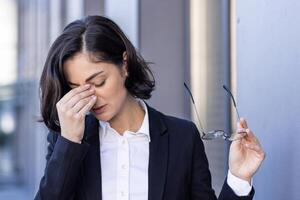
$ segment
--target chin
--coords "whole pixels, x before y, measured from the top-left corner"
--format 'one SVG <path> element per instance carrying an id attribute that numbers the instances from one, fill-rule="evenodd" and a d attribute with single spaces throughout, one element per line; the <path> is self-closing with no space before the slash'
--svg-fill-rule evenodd
<path id="1" fill-rule="evenodd" d="M 104 121 L 108 121 L 113 117 L 111 117 L 106 113 L 101 114 L 97 114 L 93 112 L 92 115 L 99 120 Z"/>

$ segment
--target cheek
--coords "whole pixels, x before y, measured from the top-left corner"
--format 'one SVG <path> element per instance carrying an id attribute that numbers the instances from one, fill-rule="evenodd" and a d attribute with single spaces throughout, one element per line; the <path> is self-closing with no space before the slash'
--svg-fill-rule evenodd
<path id="1" fill-rule="evenodd" d="M 112 80 L 107 80 L 105 85 L 104 86 L 99 88 L 95 87 L 96 95 L 101 102 L 101 100 L 105 101 L 105 103 L 113 102 L 114 101 L 118 101 L 122 99 L 126 96 L 127 92 L 127 89 L 125 88 L 124 81 L 121 79 L 110 79 Z"/>

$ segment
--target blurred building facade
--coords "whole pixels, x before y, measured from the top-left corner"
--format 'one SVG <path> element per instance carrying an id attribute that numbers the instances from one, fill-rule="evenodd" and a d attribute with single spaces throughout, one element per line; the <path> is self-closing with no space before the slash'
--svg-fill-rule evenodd
<path id="1" fill-rule="evenodd" d="M 295 200 L 300 198 L 300 173 L 299 169 L 300 161 L 300 120 L 299 116 L 300 110 L 300 105 L 299 101 L 300 93 L 300 81 L 299 77 L 300 73 L 300 39 L 299 35 L 300 29 L 300 20 L 299 16 L 300 2 L 296 0 L 284 1 L 276 0 L 270 1 L 249 0 L 237 2 L 237 69 L 237 95 L 241 111 L 248 120 L 250 125 L 257 134 L 266 152 L 267 156 L 265 161 L 256 175 L 254 179 L 254 184 L 256 188 L 256 200 L 274 199 L 277 200 L 288 199 Z"/>
<path id="2" fill-rule="evenodd" d="M 247 1 L 239 2 L 236 6 L 235 1 L 223 0 L 188 0 L 128 0 L 124 1 L 116 0 L 18 0 L 12 1 L 6 0 L 13 3 L 16 18 L 15 22 L 16 42 L 12 41 L 11 45 L 15 45 L 15 63 L 11 63 L 1 67 L 1 74 L 5 68 L 15 68 L 7 73 L 16 75 L 10 81 L 0 81 L 0 122 L 4 121 L 1 126 L 0 139 L 0 199 L 32 199 L 36 191 L 45 167 L 45 159 L 47 143 L 46 138 L 47 130 L 43 124 L 36 122 L 40 116 L 38 86 L 39 79 L 47 53 L 51 44 L 60 33 L 65 25 L 86 15 L 106 15 L 118 23 L 147 61 L 155 62 L 151 67 L 155 75 L 157 86 L 149 104 L 167 114 L 193 120 L 197 123 L 190 100 L 183 86 L 184 81 L 191 86 L 205 130 L 220 129 L 231 131 L 231 124 L 235 124 L 235 118 L 231 113 L 230 101 L 222 89 L 223 84 L 230 85 L 237 94 L 239 107 L 242 115 L 249 119 L 250 124 L 258 134 L 259 138 L 273 142 L 281 142 L 268 135 L 261 135 L 266 131 L 277 131 L 270 128 L 272 119 L 276 121 L 275 117 L 264 120 L 270 116 L 262 117 L 263 107 L 259 107 L 262 97 L 253 102 L 249 95 L 257 96 L 257 87 L 268 85 L 264 81 L 272 80 L 271 76 L 261 76 L 256 85 L 257 79 L 250 79 L 271 63 L 261 60 L 252 61 L 251 56 L 259 56 L 266 53 L 267 49 L 262 48 L 257 52 L 255 34 L 262 34 L 265 38 L 260 38 L 260 42 L 266 41 L 269 35 L 264 35 L 264 31 L 275 31 L 269 25 L 267 29 L 263 29 L 263 23 L 258 23 L 260 30 L 256 29 L 257 22 L 250 19 L 251 14 L 246 9 L 252 8 L 251 12 L 255 11 L 258 16 L 262 16 L 262 11 L 256 9 L 257 1 Z M 213 186 L 218 194 L 227 172 L 227 165 L 228 143 L 221 141 L 210 141 L 205 143 L 213 179 Z M 270 185 L 274 184 L 267 181 L 273 175 L 267 169 L 264 174 L 259 173 L 257 186 L 259 193 L 255 199 L 276 199 L 271 190 L 263 191 L 264 183 Z M 282 72 L 292 80 L 285 85 L 291 93 L 295 94 L 299 69 L 296 65 L 289 65 L 288 71 L 282 70 L 281 66 L 276 66 L 278 75 Z M 281 61 L 288 60 L 299 64 L 298 56 L 299 47 L 290 45 L 290 55 L 282 55 Z M 300 4 L 294 1 L 285 7 L 293 10 L 293 15 L 281 14 L 289 19 L 295 17 Z M 292 106 L 287 118 L 291 121 L 297 114 L 293 108 L 299 111 L 299 104 L 288 99 Z M 271 1 L 266 0 L 264 7 L 273 16 L 272 8 L 279 9 L 282 3 L 278 1 L 270 7 Z M 295 199 L 297 194 L 295 186 L 291 185 L 289 190 L 290 199 Z M 274 151 L 266 142 L 262 142 L 267 148 L 267 154 Z M 300 132 L 299 123 L 294 123 L 293 130 Z M 272 100 L 269 96 L 263 96 L 263 103 Z M 278 181 L 287 181 L 282 173 Z M 281 21 L 288 29 L 288 21 Z M 293 34 L 293 40 L 299 43 L 297 37 Z M 270 62 L 272 55 L 277 56 L 277 52 L 271 52 Z M 266 17 L 263 22 L 268 23 L 270 19 Z M 266 161 L 266 166 L 272 167 L 270 162 Z M 286 166 L 282 165 L 280 169 L 285 170 Z M 282 128 L 289 127 L 287 122 Z M 279 35 L 276 41 L 282 41 Z M 273 80 L 273 84 L 278 84 L 277 80 Z M 272 46 L 271 41 L 265 45 Z M 264 88 L 270 91 L 276 91 L 269 88 Z M 283 116 L 288 115 L 281 110 Z M 291 74 L 291 70 L 298 73 Z M 286 161 L 292 161 L 286 157 Z M 0 76 L 4 80 L 5 76 Z"/>
<path id="3" fill-rule="evenodd" d="M 38 82 L 48 50 L 50 45 L 59 34 L 67 23 L 87 15 L 105 15 L 117 22 L 146 59 L 155 63 L 152 67 L 157 83 L 157 88 L 149 102 L 153 106 L 170 115 L 191 119 L 193 114 L 189 98 L 183 86 L 183 82 L 187 82 L 195 93 L 206 129 L 217 127 L 228 129 L 229 119 L 227 102 L 219 85 L 229 80 L 228 73 L 228 21 L 222 19 L 228 17 L 228 9 L 227 4 L 216 1 L 208 1 L 200 4 L 196 1 L 172 0 L 163 1 L 155 0 L 130 0 L 126 1 L 108 0 L 19 0 L 15 3 L 17 10 L 17 66 L 16 80 L 11 86 L 15 94 L 14 98 L 17 103 L 15 107 L 15 118 L 16 126 L 12 148 L 14 167 L 13 187 L 3 187 L 3 191 L 13 191 L 2 193 L 5 198 L 14 198 L 18 195 L 30 199 L 35 193 L 44 170 L 47 144 L 46 140 L 47 130 L 44 125 L 36 122 L 40 115 L 39 105 Z M 226 169 L 226 144 L 222 141 L 214 141 L 206 144 L 212 170 L 214 187 L 218 193 L 225 177 Z M 202 27 L 201 38 L 194 34 L 191 26 Z M 205 63 L 194 61 L 198 57 L 209 57 Z M 203 10 L 203 6 L 210 10 L 202 15 L 197 14 Z M 203 79 L 199 82 L 205 86 L 201 88 L 197 86 L 199 78 Z M 202 74 L 191 76 L 191 72 L 199 73 L 199 67 Z M 197 49 L 202 47 L 203 52 L 197 55 Z M 207 41 L 205 45 L 198 41 Z M 192 19 L 195 24 L 190 24 Z M 5 91 L 3 86 L 0 91 Z M 199 22 L 204 22 L 202 26 Z M 205 34 L 207 30 L 210 34 Z"/>

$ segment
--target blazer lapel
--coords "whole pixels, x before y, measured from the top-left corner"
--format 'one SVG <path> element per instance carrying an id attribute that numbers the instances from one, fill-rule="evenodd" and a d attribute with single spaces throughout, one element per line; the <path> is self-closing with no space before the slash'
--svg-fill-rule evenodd
<path id="1" fill-rule="evenodd" d="M 148 109 L 150 135 L 151 141 L 149 145 L 149 158 L 148 181 L 148 200 L 161 200 L 163 197 L 165 184 L 166 180 L 168 163 L 168 136 L 167 129 L 164 122 L 162 118 L 163 115 L 146 104 Z"/>
<path id="2" fill-rule="evenodd" d="M 102 199 L 102 195 L 101 172 L 100 154 L 99 135 L 99 122 L 94 116 L 90 115 L 89 114 L 86 118 L 86 126 L 84 134 L 84 138 L 83 140 L 89 144 L 90 144 L 90 146 L 84 161 L 83 170 L 83 186 L 85 189 L 85 195 L 87 199 L 91 199 L 91 200 L 95 199 L 100 200 Z"/>
<path id="3" fill-rule="evenodd" d="M 164 192 L 167 173 L 168 163 L 168 156 L 169 142 L 168 144 L 169 137 L 167 132 L 167 128 L 163 120 L 163 115 L 157 111 L 146 104 L 147 106 L 149 118 L 149 125 L 151 141 L 149 145 L 149 157 L 148 180 L 148 200 L 162 200 Z M 89 199 L 93 199 L 102 200 L 101 168 L 100 157 L 99 132 L 99 122 L 93 115 L 88 115 L 86 118 L 86 126 L 84 134 L 84 141 L 91 145 L 90 146 L 84 161 L 83 168 L 83 185 L 82 185 L 85 189 L 85 196 Z"/>

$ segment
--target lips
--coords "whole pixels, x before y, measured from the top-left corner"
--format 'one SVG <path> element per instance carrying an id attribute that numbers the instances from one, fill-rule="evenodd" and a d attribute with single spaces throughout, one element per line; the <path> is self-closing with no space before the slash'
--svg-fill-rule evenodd
<path id="1" fill-rule="evenodd" d="M 103 113 L 106 105 L 106 104 L 99 107 L 94 108 L 92 109 L 94 113 L 95 112 L 96 114 L 100 114 Z"/>
<path id="2" fill-rule="evenodd" d="M 105 106 L 106 105 L 101 105 L 103 106 L 100 106 L 92 109 L 95 110 L 100 109 L 101 108 Z"/>

